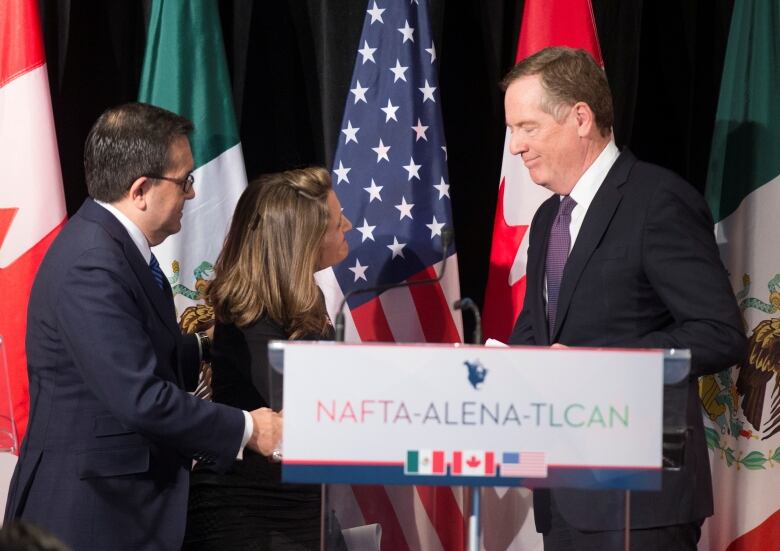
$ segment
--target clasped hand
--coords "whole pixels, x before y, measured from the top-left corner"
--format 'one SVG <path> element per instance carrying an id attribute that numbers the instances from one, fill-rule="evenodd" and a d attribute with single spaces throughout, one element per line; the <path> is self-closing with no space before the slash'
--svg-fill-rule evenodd
<path id="1" fill-rule="evenodd" d="M 260 453 L 265 456 L 270 456 L 274 449 L 278 448 L 281 442 L 283 425 L 283 415 L 268 408 L 260 408 L 250 412 L 253 422 L 253 433 L 247 445 L 250 449 Z"/>

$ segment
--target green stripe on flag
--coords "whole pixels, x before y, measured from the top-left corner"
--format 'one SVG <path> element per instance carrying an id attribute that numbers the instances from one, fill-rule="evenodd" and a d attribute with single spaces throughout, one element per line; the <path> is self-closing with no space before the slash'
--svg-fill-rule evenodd
<path id="1" fill-rule="evenodd" d="M 184 0 L 155 0 L 152 5 L 138 101 L 160 106 L 192 120 L 196 129 L 190 139 L 196 168 L 202 166 L 239 142 L 239 137 L 233 109 L 232 95 L 220 25 L 218 6 L 215 0 L 199 0 L 195 2 Z"/>
<path id="2" fill-rule="evenodd" d="M 745 197 L 780 174 L 780 70 L 780 44 L 777 33 L 780 28 L 780 4 L 767 0 L 744 0 L 734 4 L 729 40 L 726 53 L 717 112 L 705 195 L 717 223 L 735 211 Z"/>
<path id="3" fill-rule="evenodd" d="M 419 472 L 419 455 L 418 451 L 408 451 L 407 456 L 406 471 L 410 473 L 414 473 Z"/>

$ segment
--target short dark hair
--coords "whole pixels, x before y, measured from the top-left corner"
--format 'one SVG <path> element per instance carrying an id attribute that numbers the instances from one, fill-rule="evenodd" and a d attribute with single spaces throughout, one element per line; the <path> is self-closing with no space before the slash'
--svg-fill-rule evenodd
<path id="1" fill-rule="evenodd" d="M 526 76 L 538 75 L 546 93 L 541 108 L 558 119 L 561 106 L 571 106 L 579 102 L 585 102 L 594 113 L 596 125 L 604 137 L 610 132 L 614 122 L 614 117 L 611 91 L 604 71 L 586 50 L 563 47 L 548 47 L 521 61 L 510 70 L 500 83 L 501 88 L 504 92 L 514 81 Z"/>
<path id="2" fill-rule="evenodd" d="M 144 175 L 164 175 L 168 164 L 168 153 L 171 143 L 179 136 L 187 137 L 193 130 L 193 122 L 167 110 L 144 103 L 128 103 L 107 110 L 101 115 L 91 129 L 86 141 L 84 156 L 85 177 L 89 195 L 94 199 L 108 203 L 116 202 L 126 193 L 133 181 Z"/>

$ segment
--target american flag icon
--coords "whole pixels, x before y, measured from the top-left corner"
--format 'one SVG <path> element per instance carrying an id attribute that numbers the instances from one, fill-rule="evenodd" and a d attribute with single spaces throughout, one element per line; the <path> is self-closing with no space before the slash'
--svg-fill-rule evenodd
<path id="1" fill-rule="evenodd" d="M 545 452 L 503 452 L 500 467 L 500 475 L 507 477 L 540 478 L 546 478 L 548 474 Z"/>

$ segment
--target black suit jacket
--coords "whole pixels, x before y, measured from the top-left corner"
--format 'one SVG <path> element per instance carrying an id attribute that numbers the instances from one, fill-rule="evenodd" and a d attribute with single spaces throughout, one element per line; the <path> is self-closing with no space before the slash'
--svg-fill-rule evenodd
<path id="1" fill-rule="evenodd" d="M 696 384 L 698 376 L 715 373 L 736 363 L 744 352 L 746 344 L 740 314 L 714 239 L 712 218 L 706 203 L 694 188 L 673 173 L 656 166 L 638 161 L 628 150 L 621 153 L 591 203 L 566 264 L 560 290 L 555 335 L 549 335 L 544 295 L 546 251 L 550 228 L 558 210 L 559 196 L 555 195 L 539 207 L 530 227 L 526 298 L 509 343 L 546 346 L 556 342 L 569 346 L 679 348 L 692 350 L 692 376 L 689 383 L 687 421 L 693 432 L 685 454 L 685 467 L 678 473 L 664 473 L 661 492 L 633 492 L 631 504 L 631 525 L 636 528 L 672 525 L 705 518 L 713 513 L 711 479 Z M 562 515 L 573 526 L 586 530 L 620 529 L 623 525 L 623 492 L 569 490 L 535 491 L 536 528 L 543 532 L 549 527 L 549 498 L 551 494 Z"/>
<path id="2" fill-rule="evenodd" d="M 196 399 L 182 390 L 198 378 L 194 341 L 183 339 L 176 322 L 170 289 L 161 290 L 128 233 L 110 212 L 88 199 L 55 239 L 41 265 L 32 289 L 28 310 L 27 349 L 31 404 L 29 424 L 9 491 L 5 519 L 22 518 L 41 525 L 75 549 L 179 549 L 184 532 L 188 487 L 188 473 L 193 457 L 206 457 L 223 470 L 233 463 L 243 436 L 244 418 L 240 410 Z"/>

